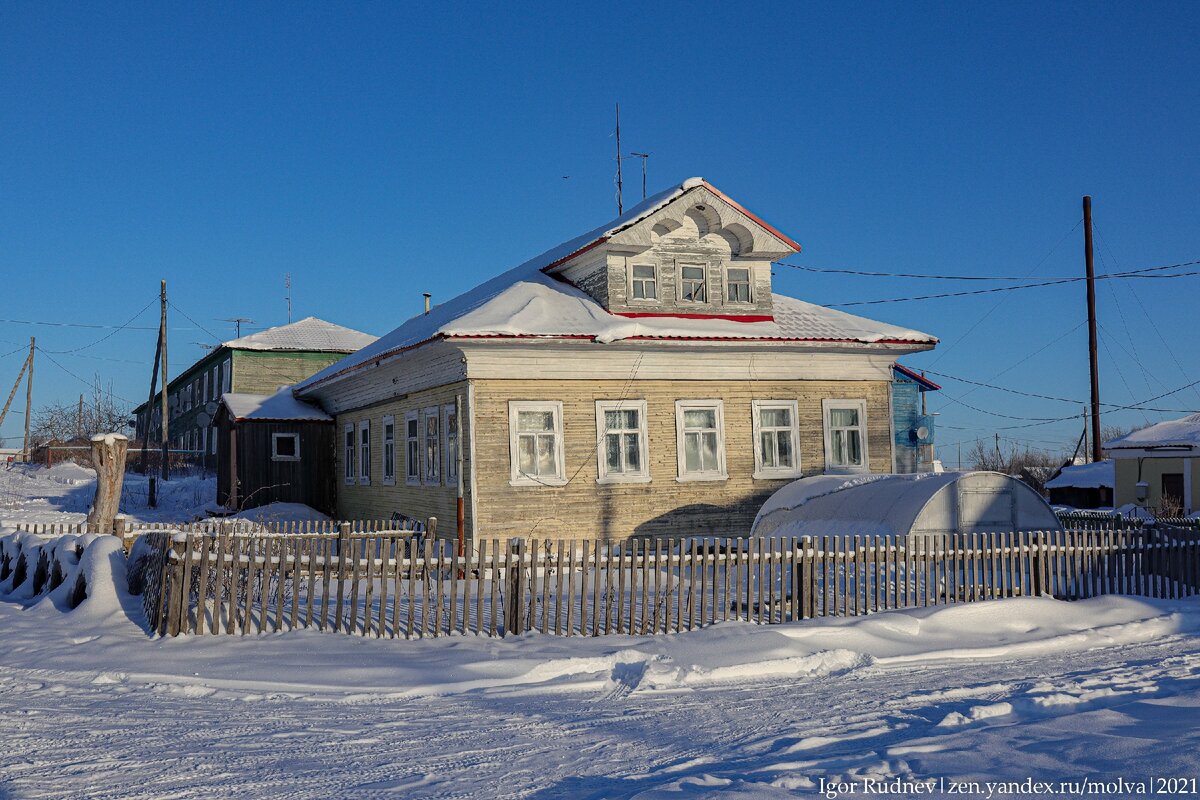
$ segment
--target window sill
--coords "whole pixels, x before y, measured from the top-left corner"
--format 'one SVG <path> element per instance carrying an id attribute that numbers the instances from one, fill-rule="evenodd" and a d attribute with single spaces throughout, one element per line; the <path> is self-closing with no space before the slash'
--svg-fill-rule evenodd
<path id="1" fill-rule="evenodd" d="M 357 485 L 356 479 L 352 478 L 345 478 L 344 481 L 345 485 L 350 486 Z"/>
<path id="2" fill-rule="evenodd" d="M 301 460 L 300 457 L 295 457 L 273 456 L 271 460 L 274 462 L 298 462 Z"/>
<path id="3" fill-rule="evenodd" d="M 651 482 L 651 477 L 648 473 L 644 475 L 609 475 L 603 476 L 597 479 L 597 484 L 601 485 L 624 484 L 645 484 Z"/>
<path id="4" fill-rule="evenodd" d="M 513 487 L 558 487 L 565 486 L 568 482 L 565 478 L 553 477 L 538 478 L 537 480 L 527 479 L 510 479 L 509 485 Z"/>
<path id="5" fill-rule="evenodd" d="M 676 482 L 684 483 L 689 482 L 711 482 L 724 481 L 728 480 L 728 473 L 697 473 L 678 476 Z"/>
<path id="6" fill-rule="evenodd" d="M 395 486 L 396 484 L 395 479 L 389 479 L 385 478 L 381 480 L 381 485 L 386 486 Z"/>
<path id="7" fill-rule="evenodd" d="M 406 486 L 411 487 L 418 487 L 421 485 L 419 481 L 415 479 L 409 478 L 406 481 Z"/>
<path id="8" fill-rule="evenodd" d="M 870 474 L 870 469 L 866 466 L 854 466 L 838 466 L 828 467 L 824 470 L 824 474 L 831 475 L 845 475 Z"/>
<path id="9" fill-rule="evenodd" d="M 372 483 L 369 478 L 361 478 L 357 481 L 359 485 L 368 486 Z"/>
<path id="10" fill-rule="evenodd" d="M 803 477 L 798 469 L 793 471 L 755 471 L 752 475 L 752 479 L 757 480 L 794 480 Z"/>

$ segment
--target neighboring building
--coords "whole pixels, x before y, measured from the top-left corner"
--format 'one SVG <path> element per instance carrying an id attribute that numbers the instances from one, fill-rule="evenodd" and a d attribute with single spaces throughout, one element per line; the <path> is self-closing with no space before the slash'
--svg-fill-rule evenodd
<path id="1" fill-rule="evenodd" d="M 1092 463 L 1065 466 L 1052 478 L 1044 483 L 1050 503 L 1057 506 L 1067 506 L 1080 509 L 1114 508 L 1115 463 L 1111 460 L 1104 460 Z"/>
<path id="2" fill-rule="evenodd" d="M 1114 502 L 1117 507 L 1132 504 L 1149 509 L 1160 515 L 1190 514 L 1197 509 L 1196 489 L 1200 487 L 1200 414 L 1194 414 L 1180 419 L 1161 422 L 1105 443 L 1103 448 L 1115 462 L 1115 493 Z"/>
<path id="3" fill-rule="evenodd" d="M 312 317 L 268 329 L 223 343 L 170 380 L 168 389 L 169 431 L 172 449 L 203 453 L 205 466 L 216 467 L 217 445 L 211 426 L 219 398 L 226 393 L 272 394 L 282 386 L 290 385 L 310 376 L 374 341 L 376 337 Z M 136 439 L 148 439 L 153 444 L 161 440 L 161 391 L 152 403 L 139 405 L 134 411 L 136 419 Z"/>
<path id="4" fill-rule="evenodd" d="M 382 339 L 297 385 L 296 397 L 318 403 L 337 419 L 337 516 L 343 518 L 440 517 L 439 533 L 453 536 L 459 470 L 465 487 L 465 535 L 469 538 L 524 536 L 573 538 L 671 534 L 746 535 L 761 502 L 784 483 L 807 474 L 891 472 L 894 452 L 891 407 L 892 366 L 897 357 L 934 348 L 934 336 L 773 294 L 771 263 L 800 250 L 798 244 L 701 179 L 693 179 L 649 199 L 617 218 L 408 321 Z"/>
<path id="5" fill-rule="evenodd" d="M 319 409 L 295 399 L 289 386 L 272 395 L 228 393 L 221 398 L 214 425 L 218 443 L 217 502 L 233 512 L 277 502 L 304 503 L 326 514 L 332 512 L 334 504 L 334 485 L 330 473 L 330 454 L 335 444 L 333 418 Z"/>
<path id="6" fill-rule="evenodd" d="M 898 363 L 892 366 L 891 402 L 894 433 L 894 473 L 905 473 L 927 472 L 933 469 L 934 452 L 935 416 L 924 413 L 924 392 L 941 390 L 939 385 Z"/>

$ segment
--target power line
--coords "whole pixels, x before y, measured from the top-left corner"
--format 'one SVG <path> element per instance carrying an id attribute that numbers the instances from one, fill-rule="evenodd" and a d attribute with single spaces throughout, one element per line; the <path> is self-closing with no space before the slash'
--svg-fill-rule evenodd
<path id="1" fill-rule="evenodd" d="M 91 343 L 71 350 L 47 351 L 56 354 L 75 354 L 95 346 L 107 340 L 121 331 L 126 329 L 143 314 L 148 310 L 153 303 L 152 300 L 124 324 L 112 330 L 111 332 Z"/>
<path id="2" fill-rule="evenodd" d="M 41 353 L 53 364 L 66 373 L 90 388 L 95 386 L 94 382 L 89 382 L 64 366 L 56 360 L 42 348 L 38 347 L 37 351 Z M 127 398 L 115 394 L 110 391 L 111 396 L 116 398 L 126 403 L 133 404 L 133 402 Z"/>
<path id="3" fill-rule="evenodd" d="M 1084 400 L 1049 395 L 1019 390 L 979 381 L 968 379 L 942 372 L 927 369 L 922 371 L 937 377 L 964 383 L 983 388 L 992 389 L 1026 397 L 1069 403 L 1079 405 L 1086 404 Z M 1121 406 L 1111 403 L 1102 403 L 1103 406 L 1119 409 L 1151 411 L 1169 413 L 1192 413 L 1186 409 L 1171 409 L 1146 407 L 1141 405 L 1129 406 Z"/>
<path id="4" fill-rule="evenodd" d="M 40 326 L 81 328 L 107 330 L 113 329 L 120 330 L 157 331 L 157 326 L 151 327 L 123 325 L 113 325 L 93 323 L 59 322 L 0 318 L 0 324 L 36 325 Z M 171 329 L 177 331 L 186 331 L 194 329 L 181 327 Z"/>

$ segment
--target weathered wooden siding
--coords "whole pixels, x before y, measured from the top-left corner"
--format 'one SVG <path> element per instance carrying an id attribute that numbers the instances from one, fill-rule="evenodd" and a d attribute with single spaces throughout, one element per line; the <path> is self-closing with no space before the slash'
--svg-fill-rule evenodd
<path id="1" fill-rule="evenodd" d="M 729 381 L 516 380 L 482 379 L 474 381 L 477 467 L 477 534 L 482 537 L 528 536 L 624 538 L 631 535 L 681 534 L 746 535 L 761 503 L 788 480 L 754 480 L 751 404 L 754 399 L 794 399 L 798 401 L 801 469 L 805 476 L 822 474 L 825 468 L 822 399 L 866 399 L 869 461 L 872 473 L 891 470 L 891 425 L 889 415 L 889 381 L 821 381 L 799 380 Z M 563 401 L 566 475 L 571 481 L 564 487 L 510 486 L 509 400 Z M 646 399 L 651 482 L 640 484 L 598 484 L 595 400 Z M 678 482 L 675 401 L 682 399 L 721 399 L 724 403 L 727 480 Z"/>
<path id="2" fill-rule="evenodd" d="M 237 393 L 243 393 L 272 395 L 282 386 L 297 383 L 345 357 L 343 353 L 259 351 L 234 350 L 231 391 Z"/>
<path id="3" fill-rule="evenodd" d="M 470 475 L 468 388 L 465 380 L 451 384 L 417 392 L 355 410 L 348 410 L 337 414 L 335 472 L 338 517 L 344 519 L 388 519 L 394 513 L 424 520 L 430 516 L 438 517 L 438 536 L 451 537 L 456 533 L 457 483 L 446 481 L 446 445 L 445 430 L 441 428 L 439 484 L 409 485 L 406 481 L 406 452 L 405 417 L 408 412 L 454 404 L 456 395 L 463 398 L 463 420 L 460 428 L 464 459 L 463 474 L 468 480 Z M 360 483 L 357 478 L 350 484 L 345 479 L 344 425 L 357 424 L 364 420 L 370 420 L 370 448 L 371 472 L 369 485 Z M 396 477 L 394 486 L 383 483 L 383 416 L 395 417 L 396 431 Z M 465 481 L 467 496 L 465 500 L 467 536 L 471 529 L 469 480 Z"/>
<path id="4" fill-rule="evenodd" d="M 911 438 L 910 432 L 918 423 L 920 415 L 920 402 L 918 386 L 914 383 L 906 382 L 895 382 L 891 385 L 894 425 L 895 471 L 901 473 L 912 473 L 917 472 L 919 447 Z"/>
<path id="5" fill-rule="evenodd" d="M 223 412 L 218 421 L 219 452 L 217 501 L 227 505 L 230 489 L 230 430 L 237 427 L 237 506 L 239 510 L 258 507 L 274 502 L 303 503 L 329 515 L 334 509 L 334 491 L 330 467 L 334 442 L 333 425 L 328 422 L 253 422 L 231 423 Z M 276 433 L 298 434 L 300 459 L 296 461 L 276 461 L 272 459 L 272 436 Z"/>

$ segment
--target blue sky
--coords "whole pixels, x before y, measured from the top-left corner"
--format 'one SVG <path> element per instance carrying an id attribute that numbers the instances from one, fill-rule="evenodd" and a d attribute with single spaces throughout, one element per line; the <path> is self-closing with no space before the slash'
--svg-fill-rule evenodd
<path id="1" fill-rule="evenodd" d="M 172 301 L 201 327 L 173 312 L 170 351 L 173 373 L 203 353 L 197 344 L 233 336 L 227 317 L 252 317 L 257 328 L 286 322 L 283 275 L 291 272 L 295 309 L 380 335 L 419 309 L 423 290 L 441 300 L 613 216 L 613 103 L 621 101 L 624 150 L 649 152 L 650 191 L 701 174 L 804 244 L 798 263 L 879 271 L 1048 277 L 1082 273 L 1081 195 L 1094 195 L 1099 272 L 1199 260 L 1200 14 L 1194 4 L 671 4 L 406 6 L 399 4 L 60 5 L 7 3 L 0 11 L 0 319 L 121 325 L 150 305 L 128 328 L 86 348 L 113 331 L 0 322 L 0 389 L 7 391 L 30 335 L 55 356 L 38 359 L 34 405 L 75 397 L 97 372 L 124 398 L 144 400 L 154 342 L 159 278 L 167 278 Z M 1084 288 L 1070 285 L 1022 292 L 847 309 L 937 334 L 944 345 L 909 365 L 1035 393 L 1085 401 L 1088 393 Z M 1102 396 L 1107 403 L 1136 402 L 1200 378 L 1193 314 L 1200 277 L 1109 282 L 1100 287 Z M 953 463 L 954 445 L 1027 420 L 1079 413 L 1078 405 L 1023 397 L 938 379 L 942 453 Z M 811 274 L 779 266 L 776 290 L 820 304 L 980 288 L 942 282 Z M 1079 436 L 1074 421 L 1001 430 L 1009 440 L 1061 447 Z M 1152 404 L 1182 411 L 1200 409 L 1200 392 L 1189 389 Z M 1124 411 L 1105 422 L 1139 424 L 1180 414 Z M 636 162 L 629 162 L 626 197 L 640 195 Z M 20 435 L 21 417 L 12 415 L 0 435 Z"/>

